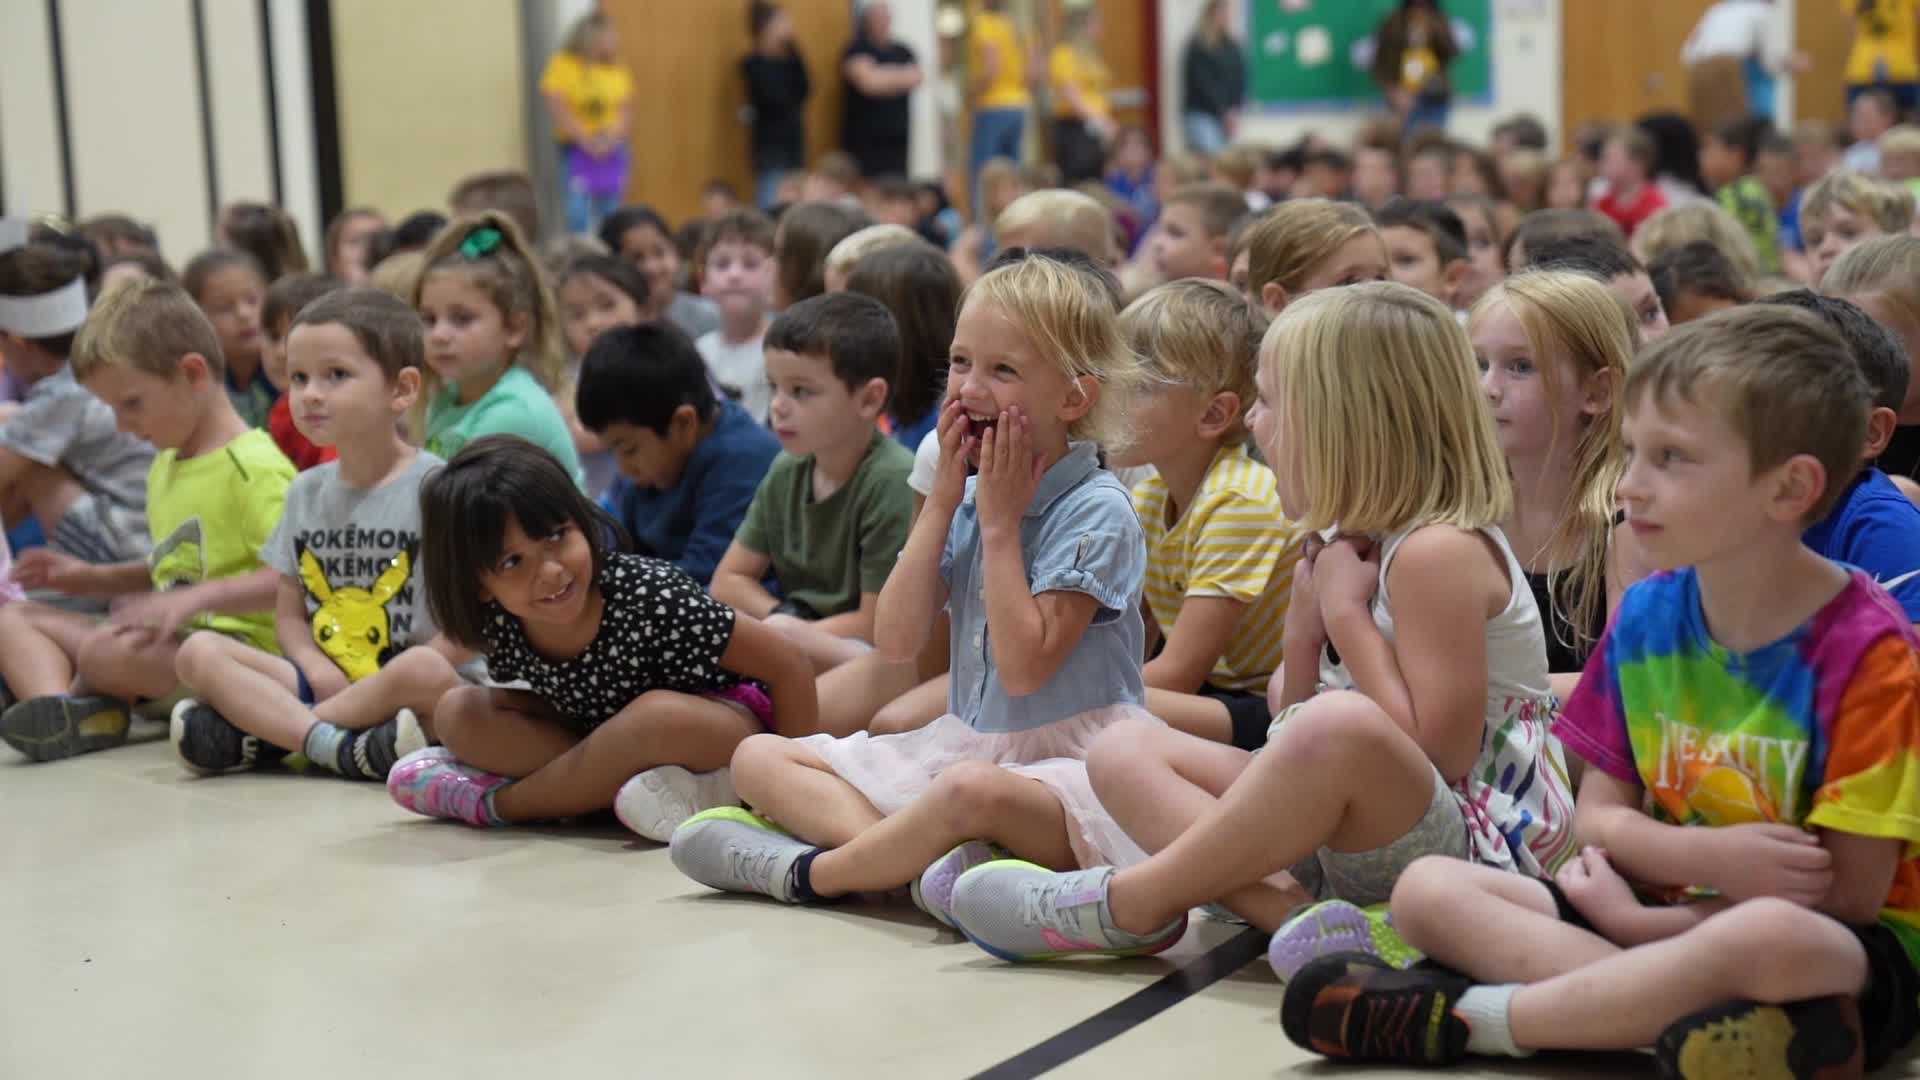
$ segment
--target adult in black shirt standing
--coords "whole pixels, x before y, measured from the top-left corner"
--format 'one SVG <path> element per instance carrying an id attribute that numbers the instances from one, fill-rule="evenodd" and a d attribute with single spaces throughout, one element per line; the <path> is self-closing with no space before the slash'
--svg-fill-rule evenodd
<path id="1" fill-rule="evenodd" d="M 1243 44 L 1231 35 L 1232 7 L 1226 0 L 1210 0 L 1182 53 L 1182 118 L 1188 151 L 1210 157 L 1224 150 L 1234 136 L 1238 115 L 1246 100 L 1248 76 Z"/>
<path id="2" fill-rule="evenodd" d="M 756 205 L 763 209 L 774 204 L 780 184 L 787 173 L 805 167 L 804 103 L 810 92 L 810 81 L 802 58 L 794 42 L 792 24 L 783 9 L 768 0 L 754 0 L 749 9 L 749 19 L 755 47 L 742 62 L 750 112 L 752 161 L 756 180 Z"/>
<path id="3" fill-rule="evenodd" d="M 853 40 L 844 53 L 841 68 L 845 84 L 843 147 L 855 158 L 865 178 L 908 175 L 911 92 L 921 84 L 924 75 L 914 54 L 907 46 L 892 37 L 891 11 L 887 0 L 867 0 L 861 6 Z"/>

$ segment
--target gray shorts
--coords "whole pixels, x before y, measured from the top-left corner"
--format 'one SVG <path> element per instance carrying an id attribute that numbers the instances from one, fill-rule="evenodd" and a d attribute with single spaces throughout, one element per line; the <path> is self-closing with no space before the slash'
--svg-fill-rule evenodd
<path id="1" fill-rule="evenodd" d="M 77 498 L 48 537 L 49 547 L 93 564 L 107 564 L 128 561 L 144 557 L 149 547 L 146 518 L 143 510 L 118 503 L 88 491 Z"/>
<path id="2" fill-rule="evenodd" d="M 1340 852 L 1323 847 L 1288 871 L 1317 902 L 1338 898 L 1363 907 L 1388 901 L 1398 878 L 1413 861 L 1432 854 L 1464 859 L 1469 857 L 1467 824 L 1456 797 L 1436 768 L 1432 770 L 1433 796 L 1425 813 L 1407 833 L 1383 847 L 1361 852 Z"/>

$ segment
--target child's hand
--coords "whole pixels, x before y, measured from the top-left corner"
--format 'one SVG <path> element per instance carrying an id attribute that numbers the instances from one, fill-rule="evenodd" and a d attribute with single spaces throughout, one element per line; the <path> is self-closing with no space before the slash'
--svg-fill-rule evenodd
<path id="1" fill-rule="evenodd" d="M 172 640 L 186 624 L 199 614 L 199 606 L 186 589 L 141 594 L 128 599 L 113 608 L 108 620 L 121 631 L 140 636 L 149 642 Z"/>
<path id="2" fill-rule="evenodd" d="M 1734 901 L 1772 895 L 1809 908 L 1825 898 L 1833 882 L 1832 856 L 1813 833 L 1789 824 L 1749 823 L 1705 830 L 1714 842 L 1702 871 L 1703 879 L 1699 884 L 1713 887 Z"/>
<path id="3" fill-rule="evenodd" d="M 1378 553 L 1371 540 L 1363 536 L 1341 536 L 1321 547 L 1301 562 L 1312 561 L 1322 620 L 1331 622 L 1336 612 L 1368 609 L 1378 589 L 1380 572 Z"/>
<path id="4" fill-rule="evenodd" d="M 1605 850 L 1588 845 L 1566 862 L 1555 875 L 1555 881 L 1577 912 L 1609 937 L 1625 937 L 1614 929 L 1643 908 L 1626 880 L 1612 867 Z"/>
<path id="5" fill-rule="evenodd" d="M 969 434 L 970 423 L 966 418 L 964 405 L 956 397 L 945 404 L 936 423 L 941 456 L 928 502 L 942 508 L 949 516 L 963 500 L 967 471 L 967 457 L 974 441 Z"/>
<path id="6" fill-rule="evenodd" d="M 91 566 L 80 559 L 42 547 L 22 552 L 14 558 L 12 577 L 15 583 L 28 590 L 50 590 L 65 593 L 79 593 L 88 591 Z"/>
<path id="7" fill-rule="evenodd" d="M 1305 657 L 1317 653 L 1324 644 L 1327 636 L 1314 574 L 1314 565 L 1317 548 L 1313 542 L 1316 538 L 1310 536 L 1306 554 L 1295 563 L 1291 591 L 1283 629 L 1283 655 L 1287 657 Z"/>
<path id="8" fill-rule="evenodd" d="M 1030 504 L 1043 470 L 1041 460 L 1032 448 L 1028 419 L 1016 409 L 1001 412 L 996 422 L 981 436 L 976 501 L 982 529 L 1018 530 L 1020 521 Z"/>

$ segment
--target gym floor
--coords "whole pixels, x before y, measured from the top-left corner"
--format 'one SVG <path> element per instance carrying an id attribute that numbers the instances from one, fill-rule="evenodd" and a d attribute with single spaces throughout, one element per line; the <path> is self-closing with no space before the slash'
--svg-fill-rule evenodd
<path id="1" fill-rule="evenodd" d="M 1232 970 L 1231 956 L 1264 951 L 1235 939 L 1241 928 L 1197 918 L 1182 945 L 1156 959 L 1021 967 L 998 964 L 900 901 L 803 910 L 709 892 L 678 874 L 663 851 L 614 824 L 486 832 L 406 814 L 378 786 L 292 772 L 195 779 L 184 773 L 156 724 L 136 727 L 136 745 L 69 761 L 32 766 L 0 746 L 0 919 L 15 929 L 0 971 L 0 1078 L 40 1078 L 485 1077 L 716 1076 L 962 1078 L 995 1068 L 995 1076 L 1124 1077 L 1416 1076 L 1331 1066 L 1293 1048 L 1277 1024 L 1281 992 L 1262 958 Z M 1452 1075 L 1590 1077 L 1652 1075 L 1650 1058 L 1620 1056 L 1520 1061 Z"/>

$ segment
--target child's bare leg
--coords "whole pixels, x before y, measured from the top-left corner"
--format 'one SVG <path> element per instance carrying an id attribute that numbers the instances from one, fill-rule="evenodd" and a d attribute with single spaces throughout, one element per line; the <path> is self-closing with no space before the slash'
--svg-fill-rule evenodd
<path id="1" fill-rule="evenodd" d="M 142 700 L 160 700 L 171 696 L 179 685 L 174 663 L 180 644 L 172 637 L 163 638 L 143 630 L 106 624 L 95 629 L 82 643 L 77 665 L 77 685 L 131 703 Z"/>
<path id="2" fill-rule="evenodd" d="M 869 651 L 819 676 L 817 683 L 821 732 L 839 737 L 868 729 L 881 709 L 915 687 L 919 683 L 918 666 L 914 661 L 898 663 L 888 661 L 877 649 Z"/>
<path id="3" fill-rule="evenodd" d="M 500 776 L 515 778 L 530 775 L 577 745 L 581 738 L 562 724 L 552 707 L 529 691 L 486 687 L 468 687 L 449 692 L 440 703 L 435 734 L 460 763 Z"/>
<path id="4" fill-rule="evenodd" d="M 872 735 L 898 734 L 923 728 L 945 712 L 951 678 L 944 673 L 932 677 L 896 697 L 876 712 L 869 730 Z"/>
<path id="5" fill-rule="evenodd" d="M 176 656 L 176 674 L 203 703 L 211 707 L 233 726 L 290 752 L 301 752 L 315 718 L 298 697 L 298 676 L 294 665 L 285 659 L 219 633 L 203 631 L 190 635 Z"/>
<path id="6" fill-rule="evenodd" d="M 830 847 L 843 845 L 881 820 L 882 816 L 859 791 L 831 771 L 817 754 L 799 743 L 769 734 L 757 734 L 742 742 L 731 759 L 732 781 L 738 795 L 756 811 L 809 843 Z"/>
<path id="7" fill-rule="evenodd" d="M 812 889 L 822 897 L 891 889 L 908 884 L 941 856 L 962 842 L 977 839 L 995 842 L 1021 858 L 1057 869 L 1074 869 L 1078 865 L 1068 837 L 1066 815 L 1058 798 L 1042 783 L 987 762 L 961 762 L 943 771 L 926 793 L 899 812 L 878 822 L 841 846 L 823 853 L 812 864 Z"/>
<path id="8" fill-rule="evenodd" d="M 313 707 L 313 717 L 346 730 L 357 731 L 380 725 L 403 709 L 411 710 L 424 727 L 432 731 L 430 721 L 445 694 L 468 685 L 441 653 L 425 646 L 415 646 L 400 653 L 374 674 L 351 685 Z"/>
<path id="9" fill-rule="evenodd" d="M 516 782 L 499 789 L 494 798 L 494 811 L 505 821 L 545 820 L 610 808 L 621 786 L 640 772 L 665 764 L 679 765 L 700 773 L 724 767 L 742 741 L 759 728 L 756 722 L 731 705 L 710 698 L 657 689 L 643 694 L 576 744 Z M 479 764 L 462 755 L 448 731 L 448 744 L 470 764 Z"/>
<path id="10" fill-rule="evenodd" d="M 1513 1043 L 1524 1049 L 1634 1049 L 1652 1045 L 1668 1025 L 1713 1005 L 1736 999 L 1776 1004 L 1833 996 L 1857 996 L 1867 987 L 1867 954 L 1850 930 L 1833 919 L 1777 898 L 1761 898 L 1745 902 L 1713 916 L 1680 936 L 1623 951 L 1559 977 L 1515 990 L 1507 1012 Z"/>
<path id="11" fill-rule="evenodd" d="M 1231 717 L 1225 705 L 1216 700 L 1202 696 L 1155 688 L 1147 688 L 1145 706 L 1147 711 L 1158 717 L 1174 730 L 1216 743 L 1232 744 L 1233 734 Z"/>
<path id="12" fill-rule="evenodd" d="M 1404 940 L 1431 958 L 1482 983 L 1524 983 L 1544 980 L 1590 965 L 1620 952 L 1619 948 L 1596 934 L 1560 920 L 1552 895 L 1544 884 L 1519 874 L 1441 856 L 1428 856 L 1415 861 L 1401 874 L 1390 901 L 1394 925 Z"/>
<path id="13" fill-rule="evenodd" d="M 1321 847 L 1358 852 L 1387 846 L 1410 831 L 1426 814 L 1433 801 L 1433 768 L 1421 750 L 1376 704 L 1356 693 L 1336 692 L 1319 695 L 1281 727 L 1262 754 L 1254 755 L 1239 779 L 1195 823 L 1146 862 L 1117 872 L 1107 897 L 1115 927 L 1142 936 L 1163 928 L 1193 905 L 1221 898 L 1294 865 Z"/>
<path id="14" fill-rule="evenodd" d="M 99 626 L 99 620 L 26 600 L 0 606 L 0 673 L 15 701 L 67 693 L 74 683 L 78 656 L 87 637 Z"/>
<path id="15" fill-rule="evenodd" d="M 768 616 L 765 622 L 768 627 L 778 630 L 813 664 L 816 672 L 823 674 L 871 652 L 871 646 L 864 642 L 837 636 L 808 621 L 784 614 Z"/>
<path id="16" fill-rule="evenodd" d="M 65 468 L 32 464 L 15 482 L 8 494 L 5 509 L 7 521 L 21 521 L 30 515 L 39 521 L 49 537 L 72 507 L 87 491 Z"/>

